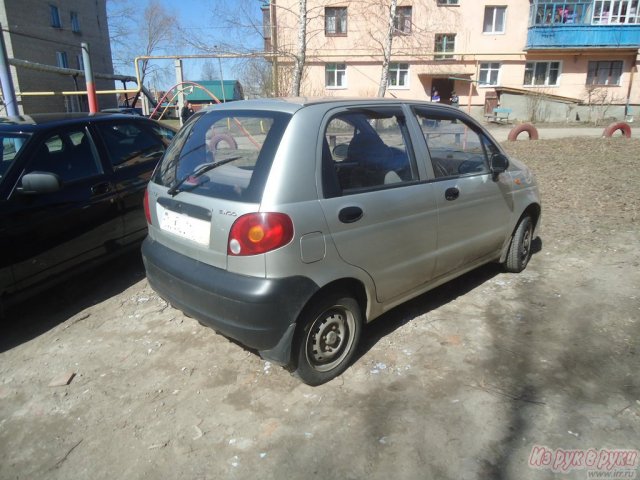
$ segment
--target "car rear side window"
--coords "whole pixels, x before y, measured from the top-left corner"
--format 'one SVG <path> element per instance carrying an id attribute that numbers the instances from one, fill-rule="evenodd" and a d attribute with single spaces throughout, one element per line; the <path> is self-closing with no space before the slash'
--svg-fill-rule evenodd
<path id="1" fill-rule="evenodd" d="M 486 174 L 490 172 L 487 154 L 496 153 L 492 151 L 491 144 L 487 138 L 467 124 L 463 119 L 425 110 L 417 109 L 416 115 L 428 147 L 434 172 L 436 178 L 447 178 L 465 175 L 471 175 Z"/>
<path id="2" fill-rule="evenodd" d="M 418 180 L 418 175 L 414 160 L 404 117 L 401 110 L 384 108 L 379 110 L 371 109 L 344 112 L 336 115 L 330 120 L 326 128 L 323 149 L 323 181 L 324 197 L 330 197 L 357 192 L 366 189 L 391 187 Z"/>
<path id="3" fill-rule="evenodd" d="M 38 145 L 27 165 L 25 173 L 37 171 L 55 173 L 65 182 L 70 182 L 98 175 L 103 172 L 95 147 L 87 131 L 83 128 L 78 128 L 61 131 L 47 136 Z"/>
<path id="4" fill-rule="evenodd" d="M 123 122 L 116 123 L 100 123 L 96 125 L 103 139 L 109 155 L 112 166 L 117 169 L 149 161 L 157 161 L 164 151 L 165 148 L 159 137 L 155 137 L 151 132 L 133 123 Z"/>
<path id="5" fill-rule="evenodd" d="M 291 115 L 279 112 L 246 111 L 222 112 L 213 111 L 200 116 L 196 121 L 190 122 L 181 129 L 170 146 L 154 176 L 153 182 L 170 188 L 180 183 L 180 190 L 185 190 L 209 197 L 255 203 L 260 201 L 275 153 Z M 191 181 L 189 177 L 206 164 L 214 167 Z"/>

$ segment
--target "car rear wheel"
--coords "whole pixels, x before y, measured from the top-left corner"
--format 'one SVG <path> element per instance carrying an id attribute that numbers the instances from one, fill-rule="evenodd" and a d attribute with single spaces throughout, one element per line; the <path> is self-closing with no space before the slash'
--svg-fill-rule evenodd
<path id="1" fill-rule="evenodd" d="M 509 272 L 518 273 L 525 269 L 531 257 L 531 247 L 533 238 L 533 222 L 530 216 L 526 214 L 520 221 L 513 235 L 505 263 L 505 269 Z"/>
<path id="2" fill-rule="evenodd" d="M 299 319 L 300 329 L 295 344 L 297 359 L 297 364 L 294 374 L 307 384 L 312 385 L 320 385 L 338 376 L 349 366 L 357 347 L 361 333 L 362 323 L 361 310 L 357 301 L 349 296 L 334 293 L 321 298 L 304 311 Z"/>

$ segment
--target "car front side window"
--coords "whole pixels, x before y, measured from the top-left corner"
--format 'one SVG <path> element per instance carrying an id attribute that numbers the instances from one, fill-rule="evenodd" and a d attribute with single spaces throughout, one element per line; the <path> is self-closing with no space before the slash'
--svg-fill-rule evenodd
<path id="1" fill-rule="evenodd" d="M 94 145 L 87 131 L 83 128 L 77 128 L 49 135 L 39 144 L 27 165 L 25 173 L 37 172 L 50 172 L 58 175 L 63 182 L 67 183 L 102 174 L 102 168 Z"/>
<path id="2" fill-rule="evenodd" d="M 449 178 L 464 175 L 471 175 L 486 174 L 490 172 L 487 154 L 488 146 L 492 144 L 485 136 L 477 132 L 468 124 L 464 120 L 447 115 L 418 109 L 416 115 L 429 150 L 432 165 L 436 179 L 443 178 Z"/>

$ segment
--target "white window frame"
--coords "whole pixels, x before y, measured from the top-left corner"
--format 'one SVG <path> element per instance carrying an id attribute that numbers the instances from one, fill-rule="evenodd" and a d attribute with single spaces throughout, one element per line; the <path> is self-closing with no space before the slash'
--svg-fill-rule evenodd
<path id="1" fill-rule="evenodd" d="M 458 6 L 459 4 L 459 0 L 438 0 L 437 4 L 440 6 L 449 6 L 453 5 Z"/>
<path id="2" fill-rule="evenodd" d="M 624 61 L 620 60 L 602 60 L 600 61 L 589 61 L 588 64 L 586 83 L 587 86 L 620 86 L 624 72 Z M 598 83 L 588 80 L 590 79 L 589 74 L 591 70 L 590 66 L 594 63 L 596 64 L 596 72 L 598 72 L 598 69 L 604 68 L 604 65 L 600 66 L 600 64 L 608 63 L 609 74 L 607 76 L 605 83 Z M 620 73 L 617 79 L 617 83 L 611 83 L 609 79 L 612 79 L 611 73 L 613 72 L 614 68 L 614 64 L 620 64 Z M 596 79 L 600 76 L 596 74 L 593 78 Z"/>
<path id="3" fill-rule="evenodd" d="M 640 23 L 640 5 L 638 0 L 596 0 L 593 5 L 593 11 L 592 24 L 630 24 Z"/>
<path id="4" fill-rule="evenodd" d="M 483 21 L 483 33 L 489 35 L 504 34 L 506 30 L 506 25 L 507 7 L 505 6 L 496 5 L 492 6 L 485 6 Z M 496 28 L 498 17 L 498 12 L 502 12 L 502 28 L 500 31 Z M 486 30 L 487 24 L 486 26 L 487 14 L 491 11 L 491 25 L 490 30 Z"/>
<path id="5" fill-rule="evenodd" d="M 450 60 L 454 59 L 454 54 L 456 46 L 456 39 L 457 35 L 454 33 L 435 33 L 434 50 L 434 60 Z M 438 40 L 440 36 L 443 40 L 442 44 L 443 48 L 442 50 L 437 50 L 438 44 Z M 453 47 L 449 52 L 448 48 L 451 43 Z M 453 37 L 452 41 L 447 40 L 449 37 Z"/>
<path id="6" fill-rule="evenodd" d="M 335 62 L 325 64 L 325 88 L 330 89 L 347 89 L 347 82 L 346 63 L 339 63 Z M 330 85 L 328 81 L 330 73 L 333 78 L 334 85 Z"/>
<path id="7" fill-rule="evenodd" d="M 562 61 L 527 61 L 525 64 L 525 78 L 523 78 L 523 87 L 556 87 L 560 86 L 560 81 L 562 70 Z M 536 73 L 536 69 L 538 64 L 546 64 L 545 79 L 544 84 L 535 84 Z M 557 71 L 556 84 L 549 83 L 550 79 L 550 74 L 552 70 L 552 64 L 558 63 Z M 533 66 L 531 80 L 532 78 L 532 83 L 525 83 L 527 68 L 530 64 Z"/>
<path id="8" fill-rule="evenodd" d="M 479 67 L 478 78 L 478 88 L 489 88 L 494 87 L 500 85 L 500 81 L 502 65 L 500 62 L 482 62 Z M 487 72 L 487 77 L 490 81 L 492 72 L 497 71 L 496 79 L 496 83 L 480 83 L 483 70 Z M 488 66 L 483 68 L 483 64 L 484 65 Z M 497 65 L 497 68 L 494 66 Z"/>
<path id="9" fill-rule="evenodd" d="M 389 67 L 387 85 L 387 89 L 408 89 L 409 86 L 410 63 L 390 62 Z M 392 84 L 393 79 L 395 79 L 396 84 Z"/>

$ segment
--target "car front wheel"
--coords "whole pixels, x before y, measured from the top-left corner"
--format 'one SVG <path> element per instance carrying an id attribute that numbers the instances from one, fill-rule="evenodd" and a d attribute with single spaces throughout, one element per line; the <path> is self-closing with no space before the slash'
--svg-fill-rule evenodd
<path id="1" fill-rule="evenodd" d="M 520 221 L 513 235 L 505 263 L 505 269 L 509 272 L 518 273 L 525 269 L 531 257 L 531 247 L 533 238 L 533 222 L 530 216 L 526 214 Z"/>
<path id="2" fill-rule="evenodd" d="M 296 346 L 297 364 L 294 374 L 307 384 L 312 385 L 318 385 L 323 384 L 341 374 L 349 366 L 357 347 L 361 333 L 362 323 L 361 309 L 357 301 L 349 296 L 337 294 L 330 294 L 315 302 L 301 314 L 299 321 L 300 329 L 297 337 Z"/>

